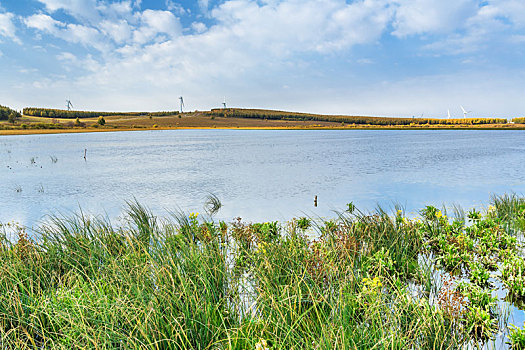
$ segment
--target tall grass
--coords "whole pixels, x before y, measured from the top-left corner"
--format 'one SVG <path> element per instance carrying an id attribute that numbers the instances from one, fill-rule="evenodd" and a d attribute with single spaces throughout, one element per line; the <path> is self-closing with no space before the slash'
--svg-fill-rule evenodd
<path id="1" fill-rule="evenodd" d="M 387 349 L 455 349 L 484 342 L 464 317 L 467 305 L 451 285 L 443 282 L 428 248 L 428 227 L 435 228 L 433 218 L 417 221 L 404 218 L 400 212 L 390 215 L 380 209 L 373 213 L 341 212 L 336 220 L 324 222 L 310 228 L 293 220 L 287 223 L 244 223 L 239 219 L 227 225 L 203 218 L 197 214 L 172 213 L 171 219 L 159 219 L 148 209 L 134 200 L 127 204 L 127 223 L 115 228 L 108 219 L 80 214 L 69 216 L 54 216 L 42 225 L 33 239 L 22 229 L 16 229 L 17 239 L 9 239 L 8 231 L 13 227 L 4 226 L 0 242 L 0 340 L 3 348 L 54 349 L 94 348 L 107 349 Z M 207 202 L 210 218 L 220 206 L 218 198 L 211 196 Z"/>

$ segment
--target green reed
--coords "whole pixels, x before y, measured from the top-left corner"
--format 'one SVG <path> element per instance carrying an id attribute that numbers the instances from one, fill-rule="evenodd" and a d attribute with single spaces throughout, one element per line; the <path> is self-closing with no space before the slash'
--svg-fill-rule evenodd
<path id="1" fill-rule="evenodd" d="M 135 201 L 127 203 L 127 222 L 116 228 L 108 219 L 82 214 L 50 217 L 32 237 L 17 225 L 3 225 L 0 246 L 0 341 L 4 349 L 54 349 L 321 349 L 455 349 L 489 343 L 497 331 L 498 318 L 503 317 L 490 293 L 490 280 L 486 280 L 484 261 L 479 249 L 467 257 L 468 247 L 458 237 L 471 237 L 480 248 L 491 248 L 490 235 L 519 217 L 521 211 L 504 209 L 513 199 L 502 197 L 495 200 L 495 207 L 469 227 L 447 220 L 441 211 L 427 206 L 420 219 L 407 219 L 400 210 L 391 215 L 380 209 L 370 214 L 361 213 L 352 206 L 332 220 L 318 222 L 303 218 L 285 223 L 246 223 L 238 219 L 229 224 L 214 221 L 213 216 L 221 206 L 218 198 L 209 195 L 206 206 L 209 217 L 174 212 L 169 219 L 157 218 L 149 209 Z M 517 247 L 499 246 L 490 251 L 497 264 L 515 264 L 522 251 Z M 465 280 L 461 283 L 447 273 L 447 254 L 461 257 L 455 267 L 462 267 Z M 512 327 L 508 342 L 520 342 L 522 330 Z M 510 269 L 512 275 L 503 275 L 504 280 L 513 281 L 521 277 L 519 269 Z"/>

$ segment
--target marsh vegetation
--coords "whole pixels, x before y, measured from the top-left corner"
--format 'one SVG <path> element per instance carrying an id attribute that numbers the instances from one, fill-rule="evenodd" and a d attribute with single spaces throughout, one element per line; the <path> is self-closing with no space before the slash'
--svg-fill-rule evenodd
<path id="1" fill-rule="evenodd" d="M 425 207 L 417 218 L 407 218 L 400 209 L 390 215 L 381 209 L 363 214 L 351 203 L 331 220 L 300 218 L 285 222 L 246 223 L 239 218 L 230 223 L 214 220 L 214 215 L 220 208 L 218 197 L 210 196 L 205 204 L 206 214 L 175 212 L 163 220 L 135 201 L 128 202 L 126 220 L 116 228 L 108 219 L 83 215 L 50 217 L 32 236 L 15 224 L 4 224 L 0 250 L 0 335 L 3 348 L 71 349 L 77 348 L 228 349 L 403 349 L 455 349 L 496 344 L 496 338 L 513 349 L 523 349 L 525 336 L 524 326 L 508 324 L 509 313 L 523 307 L 525 274 L 523 263 L 523 231 L 525 227 L 525 199 L 514 196 L 495 197 L 485 212 L 473 210 L 465 215 L 458 208 L 453 216 L 432 206 Z"/>

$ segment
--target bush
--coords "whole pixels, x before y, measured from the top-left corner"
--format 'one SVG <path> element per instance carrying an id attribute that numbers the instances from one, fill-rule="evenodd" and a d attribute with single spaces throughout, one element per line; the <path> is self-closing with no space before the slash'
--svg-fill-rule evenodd
<path id="1" fill-rule="evenodd" d="M 104 126 L 106 122 L 103 116 L 100 116 L 97 121 L 98 124 L 102 126 Z"/>

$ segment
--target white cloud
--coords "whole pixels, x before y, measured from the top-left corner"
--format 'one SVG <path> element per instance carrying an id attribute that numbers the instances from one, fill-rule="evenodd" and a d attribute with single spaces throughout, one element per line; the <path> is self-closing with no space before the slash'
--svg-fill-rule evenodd
<path id="1" fill-rule="evenodd" d="M 47 10 L 52 13 L 58 10 L 63 10 L 73 16 L 77 18 L 81 18 L 86 19 L 90 21 L 95 21 L 99 19 L 99 14 L 96 9 L 97 5 L 97 0 L 37 0 L 46 6 Z"/>
<path id="2" fill-rule="evenodd" d="M 155 34 L 159 33 L 163 33 L 167 34 L 171 36 L 175 36 L 181 32 L 181 27 L 179 22 L 177 18 L 172 13 L 168 11 L 154 10 L 146 10 L 142 13 L 141 18 L 142 22 L 148 26 L 149 28 L 153 30 Z"/>
<path id="3" fill-rule="evenodd" d="M 37 14 L 29 17 L 24 20 L 25 24 L 30 28 L 32 28 L 52 34 L 56 34 L 59 30 L 60 27 L 66 26 L 62 23 L 53 19 L 53 18 L 47 15 L 43 14 Z"/>
<path id="4" fill-rule="evenodd" d="M 223 31 L 231 40 L 240 41 L 247 47 L 263 49 L 277 55 L 285 55 L 295 52 L 306 52 L 311 51 L 322 52 L 345 49 L 357 44 L 372 42 L 378 39 L 386 28 L 390 17 L 391 11 L 384 0 L 368 0 L 358 1 L 348 4 L 344 1 L 332 0 L 325 1 L 313 0 L 295 0 L 266 2 L 260 5 L 255 2 L 244 0 L 232 0 L 224 3 L 211 11 L 211 16 L 221 24 L 214 29 Z"/>
<path id="5" fill-rule="evenodd" d="M 99 28 L 105 35 L 110 37 L 114 41 L 118 44 L 121 44 L 126 42 L 131 38 L 132 34 L 132 28 L 127 21 L 122 19 L 118 21 L 111 21 L 107 20 L 103 21 L 99 24 Z"/>
<path id="6" fill-rule="evenodd" d="M 16 30 L 15 26 L 13 22 L 14 15 L 11 13 L 5 12 L 7 13 L 0 13 L 0 36 L 6 37 L 11 39 L 16 42 L 20 42 L 16 35 Z"/>
<path id="7" fill-rule="evenodd" d="M 497 1 L 491 1 L 478 7 L 475 13 L 463 19 L 463 24 L 461 30 L 453 32 L 445 36 L 441 36 L 434 41 L 424 46 L 424 48 L 442 54 L 452 54 L 454 55 L 486 51 L 495 45 L 514 45 L 521 36 L 519 31 L 524 29 L 525 21 L 525 3 L 519 2 L 512 0 L 499 0 Z"/>
<path id="8" fill-rule="evenodd" d="M 188 9 L 187 11 L 181 4 L 177 3 L 172 0 L 166 0 L 166 7 L 168 11 L 172 11 L 173 12 L 177 15 L 181 16 L 182 15 L 188 14 L 190 13 Z"/>
<path id="9" fill-rule="evenodd" d="M 207 28 L 205 24 L 201 22 L 195 22 L 191 24 L 192 28 L 195 32 L 200 34 L 201 33 L 205 32 Z"/>
<path id="10" fill-rule="evenodd" d="M 504 17 L 508 19 L 512 24 L 518 27 L 525 27 L 525 2 L 518 0 L 490 0 L 484 10 L 489 16 L 494 17 Z"/>
<path id="11" fill-rule="evenodd" d="M 206 13 L 208 11 L 209 7 L 209 0 L 198 0 L 198 4 L 201 11 Z"/>
<path id="12" fill-rule="evenodd" d="M 55 36 L 69 42 L 75 43 L 79 43 L 83 45 L 93 47 L 103 51 L 104 45 L 99 31 L 94 28 L 76 24 L 68 24 L 58 21 L 47 15 L 43 14 L 37 14 L 29 17 L 24 20 L 25 24 L 30 28 L 36 29 Z"/>
<path id="13" fill-rule="evenodd" d="M 475 15 L 478 7 L 478 1 L 472 0 L 393 0 L 397 7 L 393 24 L 394 29 L 393 34 L 399 37 L 404 37 L 410 35 L 422 34 L 449 33 L 464 26 L 467 21 L 471 16 Z"/>
<path id="14" fill-rule="evenodd" d="M 63 52 L 58 55 L 57 54 L 57 59 L 59 59 L 61 61 L 73 62 L 77 62 L 78 61 L 76 56 L 69 52 Z"/>

